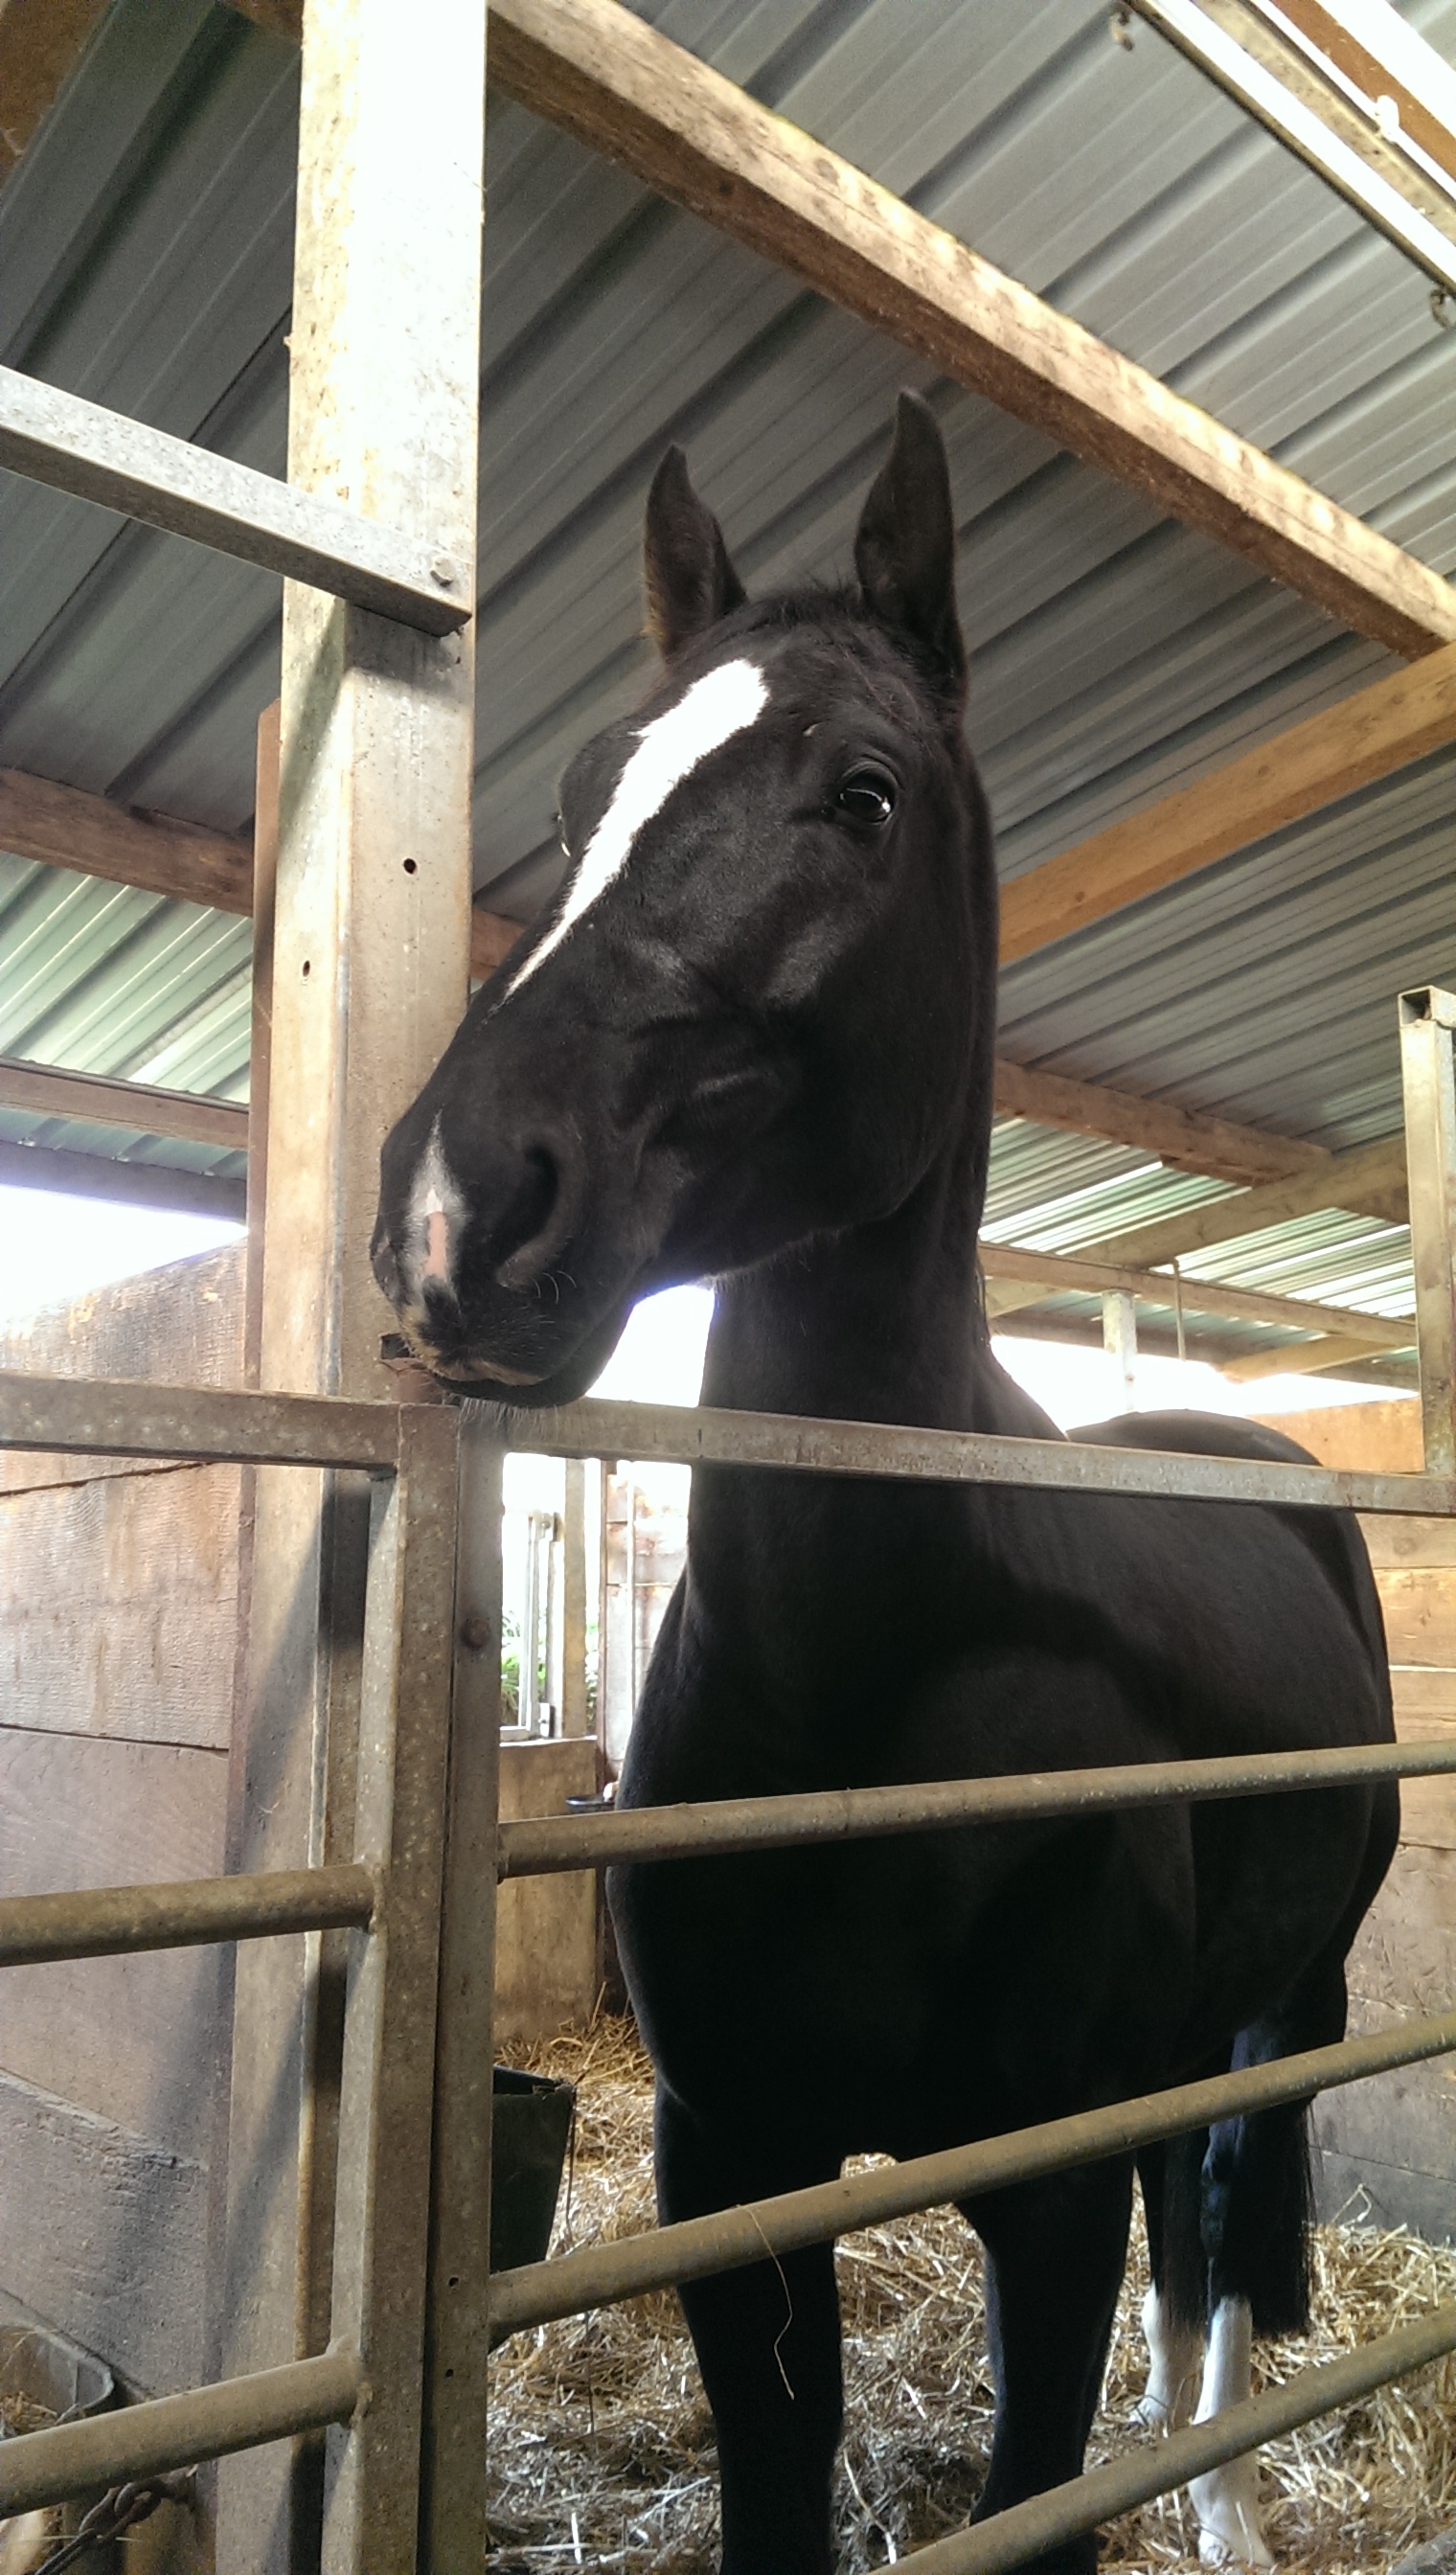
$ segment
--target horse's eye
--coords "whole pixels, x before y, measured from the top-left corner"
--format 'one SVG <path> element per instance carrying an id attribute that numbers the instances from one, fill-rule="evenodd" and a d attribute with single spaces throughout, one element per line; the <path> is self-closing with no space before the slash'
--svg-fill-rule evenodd
<path id="1" fill-rule="evenodd" d="M 834 789 L 831 802 L 834 811 L 846 820 L 863 827 L 879 829 L 886 825 L 894 813 L 898 794 L 897 782 L 887 769 L 876 763 L 862 763 L 846 775 Z"/>

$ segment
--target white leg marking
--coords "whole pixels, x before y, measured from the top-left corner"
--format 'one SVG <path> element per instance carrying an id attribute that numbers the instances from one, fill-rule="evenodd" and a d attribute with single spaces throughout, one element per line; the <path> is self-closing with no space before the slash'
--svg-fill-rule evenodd
<path id="1" fill-rule="evenodd" d="M 570 930 L 624 869 L 637 836 L 661 809 L 674 789 L 713 752 L 753 722 L 767 703 L 768 691 L 760 668 L 741 658 L 719 667 L 693 684 L 677 704 L 645 726 L 620 776 L 610 802 L 580 862 L 561 915 L 547 936 L 523 963 L 502 999 L 509 1000 L 565 939 Z"/>
<path id="2" fill-rule="evenodd" d="M 1180 2428 L 1191 2418 L 1204 2352 L 1204 2336 L 1197 2327 L 1173 2321 L 1166 2299 L 1150 2287 L 1141 2308 L 1141 2325 L 1149 2356 L 1148 2384 L 1134 2411 L 1148 2429 L 1165 2434 Z"/>
<path id="3" fill-rule="evenodd" d="M 1259 2497 L 1260 2475 L 1257 2457 L 1250 2453 L 1191 2481 L 1189 2490 L 1200 2529 L 1200 2559 L 1204 2564 L 1234 2568 L 1271 2569 L 1275 2563 L 1264 2535 Z M 1202 2387 L 1195 2419 L 1201 2422 L 1246 2399 L 1251 2391 L 1251 2319 L 1248 2301 L 1224 2298 L 1214 2311 Z"/>

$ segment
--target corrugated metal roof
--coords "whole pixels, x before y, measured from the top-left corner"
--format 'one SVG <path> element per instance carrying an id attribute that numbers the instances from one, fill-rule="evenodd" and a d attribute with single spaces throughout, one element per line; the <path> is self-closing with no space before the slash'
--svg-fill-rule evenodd
<path id="1" fill-rule="evenodd" d="M 527 917 L 556 883 L 555 781 L 569 752 L 642 686 L 639 532 L 646 479 L 669 438 L 683 440 L 750 584 L 838 571 L 900 381 L 924 387 L 946 428 L 962 532 L 961 606 L 975 653 L 971 725 L 996 814 L 1003 872 L 1013 876 L 1389 668 L 1386 656 L 851 320 L 509 103 L 491 110 L 485 304 L 476 880 L 494 907 Z M 1109 42 L 1105 0 L 652 0 L 642 13 L 1443 572 L 1456 567 L 1456 337 L 1436 329 L 1422 277 L 1144 26 L 1129 52 Z M 84 66 L 0 202 L 0 355 L 55 382 L 271 471 L 284 465 L 297 61 L 287 46 L 208 0 L 117 0 Z M 1456 977 L 1450 812 L 1456 754 L 1442 754 L 1011 970 L 1004 985 L 1005 1047 L 1019 1058 L 1342 1146 L 1398 1123 L 1394 994 L 1408 982 Z M 278 587 L 270 578 L 35 487 L 0 477 L 0 762 L 235 831 L 250 819 L 255 717 L 278 688 Z M 247 1086 L 247 925 L 0 860 L 0 1048 L 238 1098 Z M 1010 1125 L 997 1132 L 993 1227 L 1066 1247 L 1184 1205 L 1207 1187 L 1097 1144 Z M 1407 1302 L 1400 1240 L 1344 1219 L 1217 1255 L 1218 1275 Z M 1456 0 L 1410 0 L 1405 14 L 1456 60 Z M 233 1171 L 237 1159 L 152 1144 L 146 1155 Z M 9 1116 L 0 1134 L 57 1134 Z"/>

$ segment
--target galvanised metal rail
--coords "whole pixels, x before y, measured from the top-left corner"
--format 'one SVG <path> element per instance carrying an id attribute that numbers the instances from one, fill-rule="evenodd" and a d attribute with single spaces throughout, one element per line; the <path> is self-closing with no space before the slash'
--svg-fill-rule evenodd
<path id="1" fill-rule="evenodd" d="M 405 1534 L 371 1564 L 361 1842 L 350 1864 L 175 1886 L 112 1889 L 0 1902 L 0 1964 L 347 1926 L 355 1933 L 341 2158 L 335 2337 L 327 2354 L 0 2446 L 0 2511 L 18 2511 L 109 2479 L 139 2475 L 332 2423 L 363 2443 L 389 2381 L 370 2346 L 384 2171 L 400 2183 L 406 2136 L 428 2143 L 430 2074 L 418 2018 L 423 1976 L 451 1978 L 450 1885 L 441 1881 L 446 1701 L 437 1668 L 449 1655 L 456 1584 L 440 1580 L 462 1480 L 461 1565 L 499 1550 L 498 1461 L 510 1434 L 540 1453 L 654 1456 L 910 1478 L 1443 1514 L 1456 1513 L 1456 1477 L 1377 1475 L 1063 1443 L 597 1402 L 523 1420 L 484 1406 L 409 1406 L 1 1374 L 0 1446 L 365 1468 L 383 1495 L 424 1493 L 411 1516 L 435 1569 L 408 1580 Z M 486 2238 L 453 2247 L 454 2283 L 472 2293 L 434 2325 L 459 2351 L 469 2317 L 487 2314 L 497 2334 L 721 2270 L 910 2212 L 1456 2050 L 1455 2011 L 1294 2057 L 561 2257 L 488 2280 Z M 477 1796 L 473 1833 L 456 1794 L 457 1886 L 480 1916 L 483 1878 L 946 1826 L 1456 1771 L 1456 1745 L 1409 1743 L 866 1789 L 499 1825 Z M 1122 2508 L 1110 2495 L 1142 2500 L 1456 2343 L 1456 2316 L 1444 2314 L 920 2554 L 931 2575 L 986 2575 Z M 432 1855 L 401 1885 L 399 1794 L 410 1766 L 437 1821 Z M 431 1658 L 425 1603 L 434 1602 L 437 1678 L 407 1743 L 399 1718 L 403 1671 Z M 389 2007 L 387 1961 L 408 1924 L 413 1950 L 406 2009 Z M 477 1979 L 475 2031 L 457 2019 L 442 2081 L 490 2009 Z M 418 2346 L 417 2365 L 439 2372 L 438 2355 Z"/>
<path id="2" fill-rule="evenodd" d="M 345 2028 L 331 2343 L 327 2352 L 0 2444 L 0 2516 L 52 2503 L 86 2489 L 340 2425 L 335 2482 L 359 2489 L 401 2459 L 413 2483 L 418 2473 L 428 2220 L 418 2183 L 430 2159 L 451 1686 L 458 1423 L 444 1408 L 331 1405 L 297 1397 L 7 1378 L 0 1388 L 0 1445 L 160 1454 L 173 1441 L 183 1454 L 221 1462 L 269 1457 L 303 1465 L 364 1465 L 374 1480 L 359 1726 L 355 1856 L 335 1865 L 192 1882 L 12 1898 L 0 1903 L 0 1965 L 345 1928 L 353 1933 Z M 366 2563 L 357 2531 L 326 2537 L 326 2562 L 344 2569 Z"/>

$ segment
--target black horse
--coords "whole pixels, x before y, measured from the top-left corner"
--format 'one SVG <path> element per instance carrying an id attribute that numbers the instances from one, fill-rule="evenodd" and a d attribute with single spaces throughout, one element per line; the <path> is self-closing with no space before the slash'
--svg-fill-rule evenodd
<path id="1" fill-rule="evenodd" d="M 954 532 L 944 452 L 929 410 L 908 396 L 856 532 L 856 585 L 748 601 L 676 449 L 657 474 L 647 515 L 648 596 L 667 668 L 644 708 L 581 752 L 561 791 L 567 888 L 532 940 L 497 972 L 386 1149 L 375 1267 L 417 1349 L 446 1380 L 530 1403 L 569 1400 L 588 1386 L 644 1291 L 709 1276 L 719 1283 L 704 1400 L 785 1413 L 1058 1436 L 992 1357 L 975 1273 L 992 1112 L 997 890 L 985 804 L 960 728 L 966 669 L 953 592 Z M 1341 2036 L 1346 1951 L 1394 1847 L 1395 1791 L 1343 1790 L 622 1869 L 610 1893 L 631 1994 L 658 2069 L 658 2193 L 666 2221 L 825 2179 L 856 2149 L 909 2156 Z M 1354 1522 L 1298 1509 L 872 1481 L 718 1467 L 696 1471 L 688 1564 L 654 1656 L 621 1788 L 630 1804 L 1386 1740 L 1392 1731 L 1379 1608 Z M 830 2565 L 829 2492 L 842 2408 L 833 2254 L 826 2246 L 699 2283 L 684 2298 L 720 2436 L 725 2575 L 818 2575 Z M 1247 2391 L 1249 2332 L 1297 2330 L 1307 2313 L 1304 2112 L 1235 2120 L 1139 2160 L 1154 2262 L 1148 2420 L 1190 2411 L 1206 2329 L 1205 2412 Z M 1122 2158 L 967 2202 L 986 2252 L 997 2417 L 982 2516 L 1078 2472 L 1125 2260 L 1133 2166 Z M 1252 2463 L 1200 2480 L 1195 2497 L 1210 2559 L 1265 2565 Z M 1271 1435 L 1186 1413 L 1105 1425 L 1088 1436 L 1283 1457 L 1302 1453 Z M 1090 2537 L 1040 2558 L 1041 2575 L 1087 2575 Z"/>

